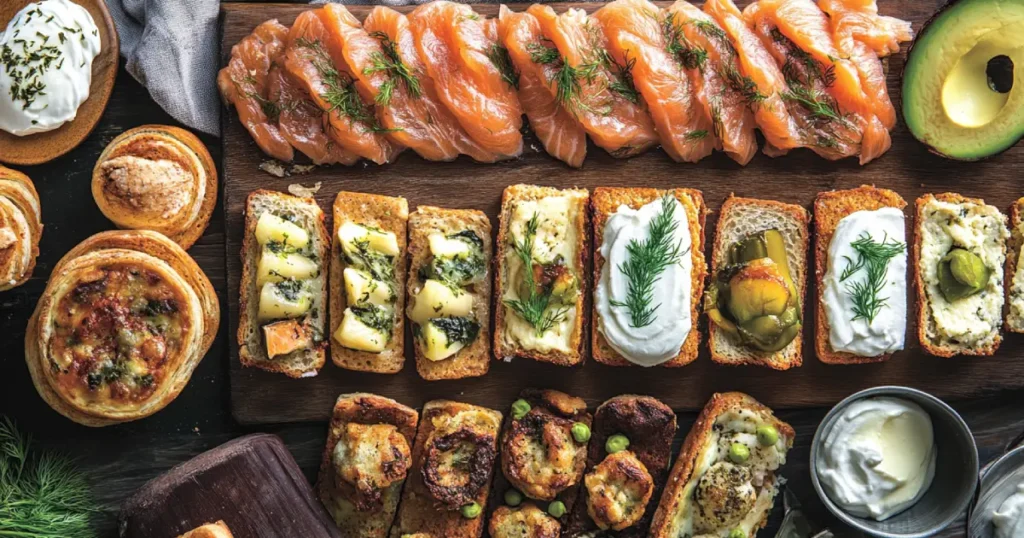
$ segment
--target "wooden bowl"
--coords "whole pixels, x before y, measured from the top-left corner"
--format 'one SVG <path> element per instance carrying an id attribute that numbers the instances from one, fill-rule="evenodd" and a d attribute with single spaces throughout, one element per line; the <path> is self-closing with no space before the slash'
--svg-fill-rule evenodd
<path id="1" fill-rule="evenodd" d="M 86 9 L 94 19 L 100 34 L 101 49 L 93 64 L 93 71 L 89 97 L 79 108 L 75 119 L 51 131 L 20 137 L 0 130 L 0 162 L 19 165 L 34 165 L 44 163 L 63 155 L 79 145 L 96 126 L 106 107 L 115 82 L 119 64 L 119 41 L 115 26 L 104 0 L 71 0 Z M 3 0 L 0 4 L 0 29 L 5 28 L 14 15 L 33 0 Z"/>

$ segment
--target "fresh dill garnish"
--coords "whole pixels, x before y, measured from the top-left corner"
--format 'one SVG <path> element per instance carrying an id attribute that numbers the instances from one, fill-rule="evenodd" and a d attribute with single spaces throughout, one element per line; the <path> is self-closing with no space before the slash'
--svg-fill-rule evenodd
<path id="1" fill-rule="evenodd" d="M 487 52 L 487 56 L 491 62 L 501 75 L 502 79 L 512 87 L 517 90 L 519 89 L 519 74 L 512 62 L 507 48 L 499 44 L 495 43 L 490 46 Z"/>
<path id="2" fill-rule="evenodd" d="M 565 320 L 570 307 L 564 304 L 556 308 L 550 308 L 552 296 L 552 290 L 539 290 L 534 275 L 533 246 L 539 223 L 539 216 L 535 213 L 526 223 L 522 239 L 518 240 L 512 235 L 512 249 L 523 265 L 522 278 L 520 298 L 515 300 L 505 300 L 504 304 L 509 307 L 524 320 L 536 329 L 538 335 L 542 335 L 557 324 Z"/>
<path id="3" fill-rule="evenodd" d="M 419 79 L 403 61 L 398 53 L 396 45 L 386 33 L 378 31 L 369 34 L 380 42 L 382 50 L 372 53 L 370 59 L 372 65 L 364 69 L 364 74 L 368 75 L 378 72 L 384 72 L 388 77 L 378 90 L 378 94 L 375 99 L 377 104 L 384 106 L 389 105 L 396 87 L 400 81 L 412 97 L 417 98 L 421 96 L 421 89 Z"/>
<path id="4" fill-rule="evenodd" d="M 326 89 L 319 97 L 329 105 L 328 113 L 335 112 L 345 117 L 351 122 L 360 123 L 370 132 L 386 132 L 394 130 L 383 128 L 377 121 L 372 108 L 363 101 L 356 87 L 356 81 L 351 77 L 338 71 L 334 66 L 328 54 L 318 40 L 310 40 L 303 37 L 295 41 L 299 46 L 310 50 L 315 55 L 311 62 L 317 70 L 321 77 Z"/>
<path id="5" fill-rule="evenodd" d="M 799 104 L 809 112 L 814 119 L 825 122 L 834 121 L 845 123 L 847 119 L 840 113 L 838 105 L 834 98 L 825 92 L 811 88 L 800 86 L 791 86 L 788 90 L 781 93 L 782 98 L 788 100 L 793 101 Z"/>
<path id="6" fill-rule="evenodd" d="M 722 118 L 722 105 L 720 99 L 716 96 L 711 96 L 709 100 L 710 108 L 710 112 L 714 134 L 719 139 L 724 138 L 724 126 Z"/>
<path id="7" fill-rule="evenodd" d="M 799 47 L 776 27 L 770 31 L 771 39 L 786 49 L 787 55 L 786 60 L 780 69 L 789 85 L 812 85 L 816 79 L 827 87 L 831 87 L 835 81 L 835 64 L 825 66 Z"/>
<path id="8" fill-rule="evenodd" d="M 627 308 L 630 316 L 630 327 L 641 328 L 650 325 L 655 320 L 657 310 L 662 303 L 654 304 L 654 287 L 667 267 L 680 262 L 690 249 L 683 249 L 681 242 L 675 241 L 675 233 L 678 227 L 678 223 L 675 218 L 676 200 L 670 193 L 661 198 L 661 209 L 649 223 L 647 239 L 642 240 L 632 239 L 627 246 L 628 259 L 619 265 L 618 269 L 628 280 L 626 301 L 610 301 L 611 306 Z"/>
<path id="9" fill-rule="evenodd" d="M 606 60 L 613 65 L 617 71 L 618 76 L 608 82 L 608 89 L 635 104 L 639 103 L 640 95 L 635 86 L 632 74 L 632 70 L 636 63 L 636 58 L 629 58 L 628 52 L 625 58 L 625 65 L 621 65 L 616 62 L 609 56 L 605 54 Z"/>
<path id="10" fill-rule="evenodd" d="M 756 83 L 749 77 L 742 74 L 732 62 L 726 62 L 720 74 L 732 91 L 741 96 L 744 101 L 752 110 L 756 110 L 758 106 L 766 100 L 767 96 L 761 93 L 758 88 Z"/>
<path id="11" fill-rule="evenodd" d="M 556 47 L 550 47 L 537 43 L 529 43 L 526 48 L 530 55 L 531 61 L 537 64 L 544 65 L 551 64 L 561 59 L 561 57 Z"/>
<path id="12" fill-rule="evenodd" d="M 86 479 L 69 459 L 47 452 L 31 454 L 32 442 L 30 437 L 22 435 L 11 420 L 5 417 L 0 422 L 0 536 L 23 537 L 95 538 L 96 534 L 90 527 L 90 515 L 98 510 L 91 497 Z"/>
<path id="13" fill-rule="evenodd" d="M 707 138 L 710 133 L 706 130 L 695 130 L 691 131 L 685 135 L 685 140 L 688 142 L 696 142 Z"/>
<path id="14" fill-rule="evenodd" d="M 706 50 L 691 43 L 685 36 L 680 26 L 675 23 L 675 13 L 667 13 L 662 22 L 666 43 L 666 52 L 684 67 L 688 69 L 702 69 L 707 59 L 708 55 Z"/>
<path id="15" fill-rule="evenodd" d="M 857 252 L 857 261 L 845 256 L 847 265 L 840 275 L 840 282 L 845 282 L 863 268 L 866 272 L 866 279 L 856 282 L 847 283 L 845 288 L 853 303 L 853 321 L 864 319 L 870 325 L 883 307 L 887 305 L 888 297 L 879 297 L 885 285 L 890 260 L 905 251 L 906 246 L 903 242 L 890 241 L 886 235 L 881 242 L 877 242 L 868 233 L 864 233 L 849 245 Z"/>

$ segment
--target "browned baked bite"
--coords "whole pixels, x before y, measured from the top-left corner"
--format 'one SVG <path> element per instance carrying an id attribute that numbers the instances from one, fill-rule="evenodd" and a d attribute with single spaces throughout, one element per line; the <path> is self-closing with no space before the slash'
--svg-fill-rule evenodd
<path id="1" fill-rule="evenodd" d="M 525 502 L 517 507 L 501 506 L 492 514 L 488 526 L 489 538 L 556 538 L 560 536 L 561 526 L 558 520 L 539 508 L 531 502 Z"/>
<path id="2" fill-rule="evenodd" d="M 233 535 L 227 525 L 221 520 L 216 522 L 203 525 L 178 537 L 179 538 L 233 538 Z"/>

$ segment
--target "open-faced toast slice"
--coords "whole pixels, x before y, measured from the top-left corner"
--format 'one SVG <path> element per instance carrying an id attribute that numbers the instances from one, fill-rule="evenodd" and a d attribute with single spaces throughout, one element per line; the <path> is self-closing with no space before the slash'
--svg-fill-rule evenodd
<path id="1" fill-rule="evenodd" d="M 617 538 L 637 538 L 645 536 L 653 516 L 656 500 L 665 483 L 671 459 L 671 445 L 677 427 L 675 414 L 667 405 L 649 396 L 621 395 L 605 401 L 595 412 L 583 486 L 563 532 L 564 537 L 583 538 L 601 530 L 612 530 Z"/>
<path id="2" fill-rule="evenodd" d="M 739 528 L 749 538 L 754 538 L 757 531 L 765 525 L 780 483 L 777 471 L 785 461 L 786 453 L 793 443 L 795 434 L 791 426 L 777 419 L 770 410 L 746 394 L 733 392 L 713 395 L 688 433 L 657 508 L 650 531 L 650 538 L 674 538 L 688 532 L 692 535 L 727 536 L 732 529 Z M 738 477 L 756 491 L 755 501 L 745 501 L 725 495 L 715 495 L 721 491 L 715 488 L 716 476 Z M 729 447 L 734 443 L 744 444 L 749 450 L 748 459 L 741 463 L 735 463 L 729 459 Z M 764 477 L 760 487 L 754 484 L 753 476 L 757 471 Z M 707 492 L 697 492 L 697 488 L 709 488 Z M 745 484 L 741 490 L 748 491 Z"/>
<path id="3" fill-rule="evenodd" d="M 1010 208 L 1009 214 L 1010 222 L 1010 234 L 1004 279 L 1004 286 L 1006 290 L 1007 298 L 1006 318 L 1004 328 L 1007 332 L 1024 333 L 1024 266 L 1020 258 L 1024 245 L 1024 197 L 1016 201 Z"/>
<path id="4" fill-rule="evenodd" d="M 829 253 L 834 235 L 840 222 L 846 217 L 858 211 L 874 211 L 885 208 L 893 208 L 902 211 L 907 205 L 905 200 L 893 191 L 869 186 L 863 186 L 853 189 L 818 193 L 814 206 L 815 240 L 815 269 L 817 288 L 815 347 L 818 357 L 822 362 L 830 364 L 856 364 L 885 361 L 892 353 L 884 353 L 874 356 L 865 356 L 833 349 L 830 335 L 832 327 L 827 311 L 825 295 L 825 280 L 830 267 L 847 267 L 854 260 L 830 259 Z M 870 237 L 876 242 L 896 241 L 904 244 L 901 257 L 905 259 L 907 252 L 906 244 L 902 240 L 905 236 L 904 223 L 900 222 L 900 229 L 886 230 L 886 237 Z M 891 298 L 883 308 L 897 304 L 906 306 L 907 277 L 905 273 L 897 275 L 886 266 L 885 276 L 900 279 L 903 283 L 903 299 Z M 852 323 L 849 318 L 856 314 L 851 314 L 841 321 L 846 324 Z M 904 314 L 903 323 L 905 332 L 906 318 Z"/>
<path id="5" fill-rule="evenodd" d="M 480 538 L 486 525 L 485 509 L 490 491 L 502 415 L 500 412 L 468 404 L 437 399 L 424 405 L 412 455 L 412 467 L 402 494 L 397 516 L 390 533 L 390 538 L 399 538 L 408 535 L 436 538 Z"/>
<path id="6" fill-rule="evenodd" d="M 585 264 L 588 253 L 587 208 L 589 193 L 584 189 L 559 189 L 526 185 L 513 185 L 506 188 L 503 195 L 497 244 L 496 297 L 494 343 L 496 358 L 507 360 L 519 356 L 566 366 L 578 365 L 584 361 L 583 344 L 585 281 Z"/>
<path id="7" fill-rule="evenodd" d="M 610 217 L 622 206 L 637 210 L 671 193 L 685 210 L 685 215 L 676 215 L 679 220 L 685 219 L 689 232 L 690 246 L 681 254 L 690 258 L 689 328 L 677 355 L 660 364 L 667 367 L 685 366 L 697 359 L 701 337 L 697 325 L 707 271 L 707 264 L 704 256 L 705 236 L 704 229 L 707 210 L 701 191 L 692 189 L 674 189 L 670 191 L 646 188 L 600 188 L 595 189 L 591 199 L 593 212 L 594 248 L 594 269 L 593 273 L 595 293 L 592 318 L 594 326 L 591 331 L 593 360 L 612 366 L 631 366 L 635 365 L 612 346 L 606 337 L 603 324 L 616 322 L 602 319 L 598 306 L 599 299 L 597 289 L 604 282 L 602 273 L 606 268 L 606 261 L 602 253 L 604 246 L 606 225 Z M 623 332 L 633 332 L 637 327 L 627 326 Z M 608 271 L 621 270 L 609 266 Z"/>
<path id="8" fill-rule="evenodd" d="M 487 374 L 491 359 L 490 311 L 492 246 L 490 222 L 484 213 L 476 210 L 446 209 L 420 205 L 409 217 L 409 244 L 408 313 L 412 327 L 417 371 L 426 380 L 456 379 Z"/>
<path id="9" fill-rule="evenodd" d="M 242 265 L 238 333 L 239 357 L 242 364 L 297 377 L 315 376 L 324 363 L 326 356 L 326 319 L 327 269 L 326 258 L 330 245 L 322 211 L 315 200 L 267 190 L 256 190 L 247 197 L 243 244 L 241 253 Z"/>
<path id="10" fill-rule="evenodd" d="M 344 536 L 352 538 L 385 538 L 393 521 L 402 489 L 408 474 L 412 472 L 411 457 L 419 416 L 415 410 L 390 399 L 366 393 L 340 395 L 334 409 L 320 468 L 317 488 L 318 496 Z"/>
<path id="11" fill-rule="evenodd" d="M 404 365 L 404 312 L 406 272 L 405 256 L 407 239 L 408 204 L 405 199 L 364 193 L 339 192 L 333 206 L 333 243 L 330 260 L 330 325 L 332 362 L 345 369 L 379 373 L 397 373 Z"/>

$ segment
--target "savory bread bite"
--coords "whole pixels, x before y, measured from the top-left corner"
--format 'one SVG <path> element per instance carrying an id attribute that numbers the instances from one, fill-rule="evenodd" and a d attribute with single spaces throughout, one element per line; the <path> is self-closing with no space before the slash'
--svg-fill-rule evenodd
<path id="1" fill-rule="evenodd" d="M 704 297 L 704 308 L 709 318 L 709 343 L 712 359 L 718 363 L 734 365 L 750 364 L 783 370 L 802 365 L 802 341 L 803 305 L 806 286 L 809 213 L 802 207 L 775 201 L 741 198 L 730 195 L 721 208 L 712 255 L 712 278 Z"/>
<path id="2" fill-rule="evenodd" d="M 646 396 L 620 395 L 605 402 L 595 411 L 592 436 L 588 450 L 587 469 L 580 498 L 573 508 L 565 532 L 566 536 L 591 536 L 593 532 L 613 530 L 618 538 L 638 538 L 646 535 L 653 513 L 650 502 L 664 486 L 670 462 L 672 441 L 676 430 L 676 416 L 668 406 L 656 399 Z"/>
<path id="3" fill-rule="evenodd" d="M 917 217 L 914 247 L 915 282 L 918 295 L 918 332 L 922 347 L 929 354 L 945 357 L 957 355 L 993 355 L 1002 340 L 1000 332 L 1004 301 L 1003 274 L 1008 233 L 1005 216 L 995 206 L 985 205 L 984 200 L 966 198 L 954 192 L 936 195 L 926 194 L 916 200 Z"/>
<path id="4" fill-rule="evenodd" d="M 43 227 L 41 220 L 39 196 L 30 178 L 24 174 L 0 165 L 0 291 L 5 291 L 21 285 L 31 277 L 36 264 Z"/>
<path id="5" fill-rule="evenodd" d="M 178 537 L 179 538 L 233 538 L 231 531 L 223 521 L 216 521 L 218 522 L 203 525 Z"/>
<path id="6" fill-rule="evenodd" d="M 490 321 L 491 282 L 489 270 L 492 257 L 490 222 L 484 213 L 474 210 L 458 210 L 421 206 L 409 216 L 409 252 L 411 277 L 408 281 L 408 314 L 412 327 L 417 370 L 423 379 L 434 380 L 482 376 L 488 371 L 490 362 Z"/>
<path id="7" fill-rule="evenodd" d="M 707 270 L 704 254 L 704 228 L 706 209 L 701 191 L 691 189 L 677 189 L 666 191 L 644 188 L 596 188 L 592 197 L 595 242 L 592 353 L 595 361 L 614 366 L 685 366 L 697 358 L 701 332 L 695 329 Z"/>
<path id="8" fill-rule="evenodd" d="M 315 200 L 267 190 L 256 190 L 247 199 L 244 237 L 241 256 L 243 265 L 240 289 L 240 318 L 237 336 L 241 363 L 294 377 L 315 376 L 325 361 L 326 312 L 324 303 L 327 283 L 325 263 L 329 242 L 322 211 Z"/>
<path id="9" fill-rule="evenodd" d="M 371 394 L 357 393 L 340 395 L 335 406 L 320 469 L 317 490 L 320 499 L 344 536 L 351 538 L 385 538 L 392 524 L 403 485 L 411 468 L 411 449 L 416 433 L 419 417 L 416 411 L 393 400 Z"/>
<path id="10" fill-rule="evenodd" d="M 1010 209 L 1010 233 L 1004 282 L 1007 292 L 1007 300 L 1008 306 L 1005 323 L 1005 330 L 1017 333 L 1024 333 L 1024 264 L 1021 259 L 1024 243 L 1024 197 L 1014 203 Z"/>
<path id="11" fill-rule="evenodd" d="M 421 416 L 421 421 L 412 453 L 412 469 L 403 492 L 396 520 L 390 534 L 391 538 L 401 538 L 407 535 L 440 538 L 480 538 L 485 527 L 483 509 L 487 504 L 497 449 L 498 435 L 502 416 L 500 412 L 467 404 L 442 400 L 425 403 Z"/>
<path id="12" fill-rule="evenodd" d="M 404 366 L 404 287 L 406 279 L 405 255 L 408 217 L 408 204 L 405 199 L 363 193 L 339 192 L 333 206 L 334 241 L 331 254 L 330 309 L 332 343 L 331 347 L 332 361 L 341 368 L 378 373 L 397 373 Z"/>
<path id="13" fill-rule="evenodd" d="M 855 189 L 819 193 L 814 204 L 816 277 L 818 293 L 815 342 L 817 355 L 822 362 L 833 364 L 852 364 L 882 361 L 904 347 L 907 318 L 907 250 L 903 209 L 907 203 L 895 192 L 870 186 L 862 186 Z"/>
<path id="14" fill-rule="evenodd" d="M 584 311 L 581 289 L 588 246 L 586 228 L 588 191 L 584 189 L 561 189 L 523 185 L 513 185 L 506 188 L 503 195 L 498 242 L 497 294 L 499 303 L 496 309 L 495 332 L 495 354 L 500 359 L 508 360 L 517 356 L 568 366 L 581 364 L 585 358 L 582 352 Z"/>
<path id="15" fill-rule="evenodd" d="M 517 507 L 503 506 L 499 507 L 493 514 L 488 525 L 489 538 L 556 538 L 560 537 L 561 525 L 558 520 L 539 508 L 533 502 L 524 502 Z"/>
<path id="16" fill-rule="evenodd" d="M 727 536 L 740 535 L 751 538 L 764 526 L 771 511 L 780 481 L 776 471 L 785 463 L 788 449 L 792 446 L 795 434 L 791 426 L 777 419 L 770 410 L 746 394 L 735 392 L 713 395 L 686 437 L 654 516 L 649 537 L 654 538 L 674 538 L 680 536 Z"/>

